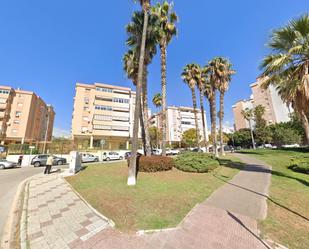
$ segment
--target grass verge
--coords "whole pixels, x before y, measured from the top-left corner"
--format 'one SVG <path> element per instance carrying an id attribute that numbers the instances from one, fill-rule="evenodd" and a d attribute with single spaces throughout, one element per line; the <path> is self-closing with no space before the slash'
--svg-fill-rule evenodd
<path id="1" fill-rule="evenodd" d="M 148 173 L 139 173 L 137 186 L 129 187 L 126 184 L 128 169 L 125 162 L 116 162 L 108 164 L 95 165 L 89 166 L 79 174 L 75 176 L 66 178 L 69 183 L 96 209 L 116 223 L 116 227 L 122 231 L 131 232 L 143 229 L 159 229 L 177 226 L 185 216 L 196 204 L 201 202 L 207 198 L 212 192 L 224 183 L 221 179 L 228 180 L 232 178 L 238 171 L 239 164 L 233 166 L 231 161 L 228 158 L 223 165 L 211 172 L 202 174 L 190 173 L 183 172 L 176 169 L 164 172 Z"/>
<path id="2" fill-rule="evenodd" d="M 272 182 L 270 190 L 270 198 L 268 201 L 268 214 L 266 220 L 260 222 L 260 228 L 263 234 L 266 235 L 275 241 L 291 248 L 296 248 L 305 249 L 309 248 L 309 175 L 295 172 L 288 168 L 292 163 L 291 159 L 294 157 L 301 157 L 309 154 L 309 150 L 300 149 L 269 150 L 261 149 L 254 151 L 244 151 L 243 153 L 253 156 L 258 159 L 262 160 L 272 166 Z"/>

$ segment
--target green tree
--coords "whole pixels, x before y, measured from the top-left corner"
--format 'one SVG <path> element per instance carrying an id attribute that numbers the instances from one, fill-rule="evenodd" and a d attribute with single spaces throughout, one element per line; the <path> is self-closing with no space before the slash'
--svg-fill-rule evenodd
<path id="1" fill-rule="evenodd" d="M 169 43 L 170 43 L 172 39 L 177 33 L 176 23 L 178 19 L 177 14 L 172 10 L 172 5 L 165 1 L 162 4 L 158 3 L 152 9 L 153 15 L 157 16 L 158 20 L 157 24 L 159 36 L 159 45 L 161 53 L 161 77 L 162 99 L 162 112 L 163 116 L 162 121 L 162 130 L 163 134 L 162 149 L 162 155 L 165 156 L 166 154 L 166 107 L 167 109 L 166 102 L 166 89 L 167 85 L 166 80 L 166 76 L 167 68 L 166 70 L 167 47 Z"/>
<path id="2" fill-rule="evenodd" d="M 242 110 L 241 114 L 242 114 L 244 118 L 248 121 L 250 129 L 251 137 L 252 141 L 252 145 L 253 149 L 256 149 L 254 136 L 253 132 L 252 121 L 254 117 L 254 114 L 252 109 L 247 108 L 244 110 Z"/>
<path id="3" fill-rule="evenodd" d="M 153 126 L 149 128 L 150 138 L 151 144 L 153 149 L 154 147 L 158 148 L 160 144 L 160 143 L 162 140 L 162 133 L 161 133 L 159 128 L 155 126 Z"/>
<path id="4" fill-rule="evenodd" d="M 307 143 L 309 143 L 309 124 L 308 120 L 309 112 L 309 47 L 309 15 L 305 14 L 299 18 L 291 21 L 288 25 L 273 32 L 271 39 L 268 45 L 272 49 L 272 53 L 264 58 L 261 67 L 263 70 L 262 76 L 265 77 L 263 86 L 267 88 L 271 84 L 277 88 L 281 97 L 286 103 L 291 105 L 301 118 L 305 132 Z"/>
<path id="5" fill-rule="evenodd" d="M 150 0 L 140 0 L 139 2 L 143 9 L 144 14 L 142 38 L 140 46 L 139 55 L 139 59 L 138 66 L 139 64 L 138 73 L 136 91 L 136 95 L 134 115 L 133 133 L 132 144 L 132 156 L 130 161 L 128 178 L 127 183 L 129 185 L 136 185 L 136 171 L 137 167 L 136 163 L 137 153 L 139 143 L 138 139 L 139 129 L 139 115 L 141 111 L 141 100 L 142 84 L 144 72 L 145 48 L 146 42 L 147 33 L 148 19 L 148 14 L 150 6 Z"/>
<path id="6" fill-rule="evenodd" d="M 254 118 L 256 124 L 256 128 L 262 128 L 266 127 L 266 121 L 263 116 L 264 116 L 265 112 L 265 107 L 261 105 L 256 106 L 253 110 Z"/>
<path id="7" fill-rule="evenodd" d="M 196 136 L 198 139 L 199 135 L 199 128 L 197 114 L 197 107 L 195 90 L 196 84 L 196 75 L 198 72 L 198 67 L 195 65 L 197 64 L 189 64 L 185 66 L 183 70 L 182 77 L 183 81 L 188 84 L 189 88 L 190 88 L 192 97 L 194 113 L 195 121 L 195 128 Z M 200 150 L 200 145 L 199 141 L 197 141 L 197 145 L 199 150 Z"/>
<path id="8" fill-rule="evenodd" d="M 198 145 L 198 140 L 196 129 L 192 128 L 187 130 L 182 134 L 182 142 L 188 146 L 192 147 Z"/>
<path id="9" fill-rule="evenodd" d="M 251 133 L 250 129 L 241 129 L 238 131 L 234 132 L 234 133 L 229 135 L 229 139 L 230 137 L 228 144 L 234 146 L 240 146 L 243 148 L 249 148 L 252 144 Z"/>
<path id="10" fill-rule="evenodd" d="M 287 128 L 283 127 L 279 124 L 280 125 L 273 125 L 269 128 L 272 130 L 272 141 L 275 145 L 279 146 L 286 145 L 295 144 L 299 144 L 301 139 L 300 140 L 300 135 L 294 130 L 290 128 Z"/>

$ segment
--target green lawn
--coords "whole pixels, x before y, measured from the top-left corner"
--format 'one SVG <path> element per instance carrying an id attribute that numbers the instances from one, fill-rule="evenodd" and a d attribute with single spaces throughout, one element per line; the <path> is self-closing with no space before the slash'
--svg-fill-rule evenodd
<path id="1" fill-rule="evenodd" d="M 75 176 L 66 178 L 69 183 L 96 209 L 115 222 L 117 228 L 123 231 L 131 232 L 142 229 L 156 229 L 172 227 L 176 226 L 196 204 L 201 202 L 207 198 L 214 190 L 224 183 L 221 179 L 228 180 L 238 172 L 238 169 L 232 166 L 231 161 L 224 161 L 225 166 L 221 166 L 211 172 L 202 174 L 187 173 L 174 169 L 172 171 L 153 173 L 140 173 L 138 176 L 138 184 L 134 187 L 128 187 L 126 183 L 128 170 L 126 164 L 122 162 L 117 162 L 109 164 L 95 165 L 89 166 L 79 174 Z"/>
<path id="2" fill-rule="evenodd" d="M 301 150 L 297 151 L 289 150 L 267 150 L 261 149 L 254 151 L 245 151 L 246 154 L 253 156 L 266 162 L 272 166 L 273 171 L 272 178 L 272 182 L 270 190 L 270 199 L 268 202 L 268 215 L 266 220 L 260 223 L 260 228 L 263 234 L 268 236 L 273 240 L 290 248 L 298 248 L 309 249 L 309 175 L 294 172 L 287 167 L 291 164 L 291 158 L 297 156 L 309 155 L 309 150 Z"/>

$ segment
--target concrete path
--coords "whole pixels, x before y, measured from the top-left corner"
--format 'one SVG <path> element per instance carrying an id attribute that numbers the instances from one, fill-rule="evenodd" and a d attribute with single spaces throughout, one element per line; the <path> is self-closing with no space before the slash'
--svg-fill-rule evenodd
<path id="1" fill-rule="evenodd" d="M 235 154 L 235 156 L 239 158 L 246 164 L 245 168 L 230 181 L 215 191 L 206 202 L 206 204 L 212 206 L 240 214 L 242 214 L 257 219 L 265 219 L 267 214 L 267 199 L 271 178 L 271 167 L 258 160 L 243 154 Z"/>
<path id="2" fill-rule="evenodd" d="M 209 199 L 198 205 L 189 213 L 177 228 L 155 232 L 151 234 L 131 235 L 122 233 L 112 227 L 108 221 L 99 215 L 81 200 L 77 194 L 71 189 L 65 180 L 58 175 L 36 175 L 28 184 L 27 212 L 24 245 L 27 240 L 31 249 L 73 248 L 80 249 L 94 248 L 101 249 L 155 249 L 159 248 L 170 249 L 191 249 L 208 248 L 212 249 L 227 248 L 232 249 L 271 248 L 259 238 L 257 226 L 256 217 L 262 218 L 266 213 L 265 199 L 262 195 L 266 194 L 269 183 L 269 169 L 253 159 L 241 155 L 237 155 L 249 165 L 229 182 L 216 191 Z M 222 201 L 223 198 L 230 201 Z"/>

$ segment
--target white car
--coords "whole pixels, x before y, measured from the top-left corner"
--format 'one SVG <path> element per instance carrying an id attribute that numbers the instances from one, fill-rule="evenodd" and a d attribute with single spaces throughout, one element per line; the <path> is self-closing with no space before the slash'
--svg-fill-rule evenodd
<path id="1" fill-rule="evenodd" d="M 0 169 L 14 168 L 17 167 L 17 163 L 9 161 L 8 161 L 5 159 L 0 159 Z"/>
<path id="2" fill-rule="evenodd" d="M 153 149 L 152 152 L 153 155 L 157 155 L 157 156 L 162 154 L 162 150 L 160 149 Z"/>
<path id="3" fill-rule="evenodd" d="M 103 155 L 103 159 L 104 161 L 117 160 L 122 160 L 125 158 L 122 155 L 117 152 L 104 152 Z"/>
<path id="4" fill-rule="evenodd" d="M 166 151 L 166 155 L 177 155 L 181 152 L 179 150 L 175 149 L 167 149 Z"/>
<path id="5" fill-rule="evenodd" d="M 82 156 L 82 163 L 97 162 L 99 162 L 99 157 L 97 156 L 91 155 L 93 154 L 83 153 Z"/>

